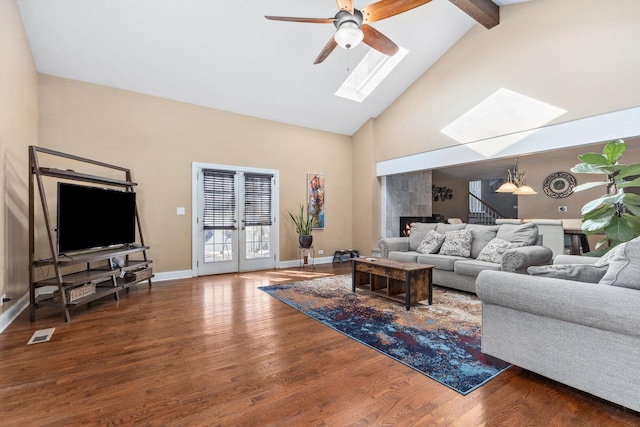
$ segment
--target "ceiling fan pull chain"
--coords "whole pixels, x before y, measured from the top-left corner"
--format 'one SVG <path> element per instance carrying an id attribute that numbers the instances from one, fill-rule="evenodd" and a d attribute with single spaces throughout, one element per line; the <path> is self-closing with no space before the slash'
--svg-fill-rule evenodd
<path id="1" fill-rule="evenodd" d="M 346 49 L 347 51 L 347 71 L 350 71 L 350 49 Z"/>

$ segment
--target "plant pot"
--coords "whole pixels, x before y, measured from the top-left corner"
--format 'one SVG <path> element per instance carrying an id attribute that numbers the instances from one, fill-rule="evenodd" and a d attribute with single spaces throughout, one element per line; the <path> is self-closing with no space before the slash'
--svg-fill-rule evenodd
<path id="1" fill-rule="evenodd" d="M 310 248 L 312 244 L 313 240 L 313 236 L 311 235 L 299 235 L 299 244 L 300 248 Z"/>

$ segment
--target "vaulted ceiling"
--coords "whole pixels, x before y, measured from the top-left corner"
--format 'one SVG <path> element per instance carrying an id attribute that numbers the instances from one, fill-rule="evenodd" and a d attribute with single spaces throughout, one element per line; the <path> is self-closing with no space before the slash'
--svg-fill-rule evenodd
<path id="1" fill-rule="evenodd" d="M 285 0 L 227 2 L 195 0 L 17 0 L 38 72 L 290 124 L 352 136 L 370 117 L 376 117 L 392 103 L 474 25 L 491 26 L 490 0 L 436 0 L 401 14 L 370 24 L 409 53 L 371 95 L 361 103 L 338 97 L 334 93 L 370 48 L 364 43 L 348 52 L 338 47 L 322 64 L 314 65 L 314 61 L 335 31 L 334 25 L 268 21 L 264 15 L 275 15 L 329 18 L 337 13 L 336 1 L 330 0 L 305 1 Z M 373 0 L 353 0 L 353 6 L 361 10 Z M 503 6 L 528 0 L 493 0 L 496 5 Z"/>

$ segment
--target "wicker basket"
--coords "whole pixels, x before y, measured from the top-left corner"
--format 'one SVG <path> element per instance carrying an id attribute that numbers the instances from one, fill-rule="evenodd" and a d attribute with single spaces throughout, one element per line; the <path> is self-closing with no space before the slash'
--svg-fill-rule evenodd
<path id="1" fill-rule="evenodd" d="M 150 278 L 152 275 L 152 268 L 144 268 L 142 269 L 127 271 L 125 275 L 125 282 L 130 282 L 141 281 Z"/>
<path id="2" fill-rule="evenodd" d="M 87 283 L 87 284 L 72 288 L 65 289 L 65 293 L 67 301 L 67 303 L 72 302 L 81 298 L 96 293 L 96 287 L 95 283 Z M 53 301 L 57 303 L 61 302 L 60 290 L 55 290 L 53 294 Z"/>

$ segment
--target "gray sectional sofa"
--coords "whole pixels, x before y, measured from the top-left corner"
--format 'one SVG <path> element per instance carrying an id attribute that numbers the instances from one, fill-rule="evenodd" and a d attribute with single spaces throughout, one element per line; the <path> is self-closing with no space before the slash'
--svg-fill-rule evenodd
<path id="1" fill-rule="evenodd" d="M 549 264 L 553 256 L 551 249 L 538 244 L 539 240 L 538 230 L 535 223 L 522 224 L 506 222 L 496 226 L 473 224 L 416 223 L 411 224 L 411 234 L 407 237 L 397 237 L 383 238 L 378 242 L 382 257 L 400 261 L 434 265 L 433 280 L 434 284 L 475 293 L 477 275 L 485 270 L 525 273 L 529 266 Z M 435 239 L 445 237 L 440 246 L 435 242 L 423 243 L 431 236 Z"/>
<path id="2" fill-rule="evenodd" d="M 590 257 L 562 255 L 554 258 L 554 266 L 531 268 L 531 275 L 526 275 L 495 271 L 483 271 L 478 275 L 476 291 L 482 303 L 482 352 L 599 397 L 640 412 L 640 237 L 611 250 L 608 256 L 601 259 Z"/>

